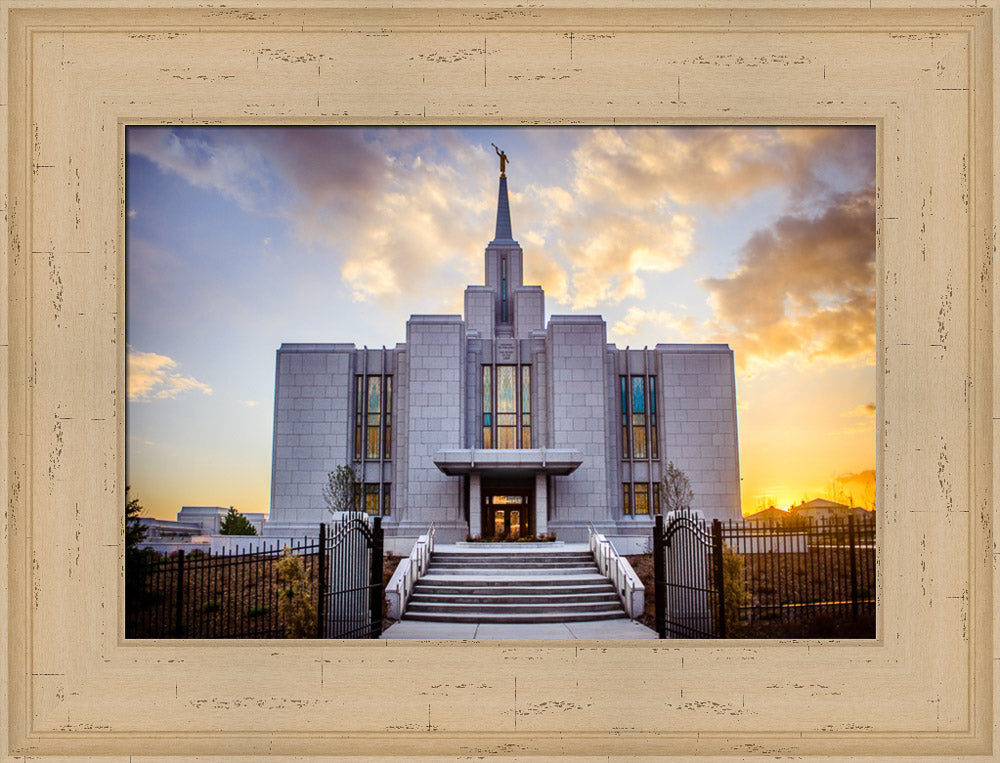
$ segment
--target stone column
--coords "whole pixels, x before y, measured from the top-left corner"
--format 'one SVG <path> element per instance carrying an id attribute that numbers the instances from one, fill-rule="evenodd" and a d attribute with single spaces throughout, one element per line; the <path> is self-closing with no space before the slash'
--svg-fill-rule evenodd
<path id="1" fill-rule="evenodd" d="M 535 525 L 534 534 L 540 536 L 547 533 L 547 476 L 544 472 L 540 471 L 536 473 L 535 482 Z"/>
<path id="2" fill-rule="evenodd" d="M 481 518 L 482 516 L 481 501 L 481 479 L 479 473 L 472 472 L 469 476 L 469 488 L 470 492 L 469 503 L 469 535 L 474 538 L 482 535 Z"/>

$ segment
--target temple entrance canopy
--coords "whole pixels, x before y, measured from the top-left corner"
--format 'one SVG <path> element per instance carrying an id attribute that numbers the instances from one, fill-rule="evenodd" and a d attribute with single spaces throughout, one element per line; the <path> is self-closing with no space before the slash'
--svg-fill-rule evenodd
<path id="1" fill-rule="evenodd" d="M 582 463 L 581 453 L 574 449 L 540 449 L 467 449 L 438 451 L 433 462 L 444 473 L 450 476 L 468 476 L 469 533 L 472 537 L 493 538 L 504 537 L 510 539 L 527 535 L 542 535 L 547 533 L 548 507 L 548 481 L 550 476 L 572 474 Z"/>

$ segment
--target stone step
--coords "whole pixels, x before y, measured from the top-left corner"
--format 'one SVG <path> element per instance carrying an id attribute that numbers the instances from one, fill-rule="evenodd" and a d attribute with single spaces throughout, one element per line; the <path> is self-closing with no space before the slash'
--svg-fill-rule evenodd
<path id="1" fill-rule="evenodd" d="M 436 570 L 432 566 L 420 580 L 426 580 L 430 582 L 440 581 L 467 580 L 480 581 L 485 585 L 489 585 L 488 580 L 498 580 L 505 583 L 513 580 L 525 585 L 547 585 L 566 585 L 568 579 L 585 581 L 608 580 L 596 568 L 576 567 L 568 567 L 548 570 L 526 569 L 514 570 L 505 568 L 467 567 L 462 569 Z"/>
<path id="2" fill-rule="evenodd" d="M 487 606 L 474 603 L 434 602 L 412 602 L 407 605 L 406 614 L 432 611 L 441 613 L 464 614 L 475 612 L 487 612 L 499 614 L 514 614 L 549 613 L 559 612 L 568 614 L 616 609 L 622 613 L 622 606 L 616 601 L 612 604 L 601 601 L 586 601 L 562 604 L 555 604 L 547 602 L 515 603 L 509 604 L 503 603 L 491 604 Z"/>
<path id="3" fill-rule="evenodd" d="M 476 623 L 549 623 L 578 622 L 604 620 L 628 620 L 620 607 L 616 610 L 611 610 L 595 612 L 577 613 L 550 612 L 546 613 L 524 614 L 505 613 L 499 614 L 493 612 L 481 611 L 477 613 L 457 614 L 434 612 L 419 613 L 412 615 L 408 612 L 403 616 L 403 620 L 433 622 Z"/>
<path id="4" fill-rule="evenodd" d="M 434 559 L 429 566 L 429 570 L 448 569 L 481 568 L 494 570 L 505 569 L 554 569 L 596 567 L 593 561 L 587 562 L 571 560 L 566 561 L 545 559 L 541 560 L 496 561 L 479 559 L 459 560 L 440 560 Z"/>
<path id="5" fill-rule="evenodd" d="M 426 574 L 419 579 L 405 609 L 404 619 L 440 622 L 538 623 L 578 622 L 590 620 L 627 619 L 613 584 L 600 574 L 592 556 L 584 545 L 578 544 L 567 550 L 556 548 L 531 549 L 491 544 L 485 548 L 464 547 L 459 550 L 452 547 L 435 551 Z"/>
<path id="6" fill-rule="evenodd" d="M 522 594 L 491 592 L 485 594 L 426 592 L 414 592 L 410 597 L 408 607 L 417 604 L 476 604 L 489 607 L 505 604 L 542 604 L 549 605 L 602 603 L 619 601 L 616 593 L 612 590 L 598 593 L 590 592 L 551 593 L 547 591 L 542 593 Z"/>
<path id="7" fill-rule="evenodd" d="M 594 594 L 599 595 L 610 594 L 617 595 L 612 584 L 605 580 L 603 584 L 599 583 L 564 586 L 553 585 L 537 586 L 507 585 L 501 584 L 487 585 L 474 581 L 467 585 L 434 584 L 425 585 L 422 579 L 416 586 L 412 595 L 457 595 L 480 596 L 515 595 L 559 596 L 573 594 Z"/>
<path id="8" fill-rule="evenodd" d="M 558 552 L 523 552 L 519 553 L 493 552 L 476 553 L 472 552 L 446 552 L 434 551 L 433 560 L 464 560 L 471 559 L 475 560 L 506 561 L 515 561 L 529 559 L 543 559 L 566 560 L 593 561 L 593 556 L 588 552 L 576 552 L 572 551 Z"/>

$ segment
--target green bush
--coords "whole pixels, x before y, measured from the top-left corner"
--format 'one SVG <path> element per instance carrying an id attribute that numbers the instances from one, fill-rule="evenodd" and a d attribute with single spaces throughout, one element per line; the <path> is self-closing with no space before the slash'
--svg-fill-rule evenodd
<path id="1" fill-rule="evenodd" d="M 725 616 L 727 635 L 732 637 L 742 622 L 742 607 L 748 603 L 749 597 L 745 587 L 744 576 L 744 558 L 727 546 L 723 551 L 723 598 L 725 609 Z"/>
<path id="2" fill-rule="evenodd" d="M 279 586 L 278 614 L 285 627 L 287 637 L 292 638 L 314 637 L 316 633 L 316 610 L 309 598 L 309 594 L 306 588 L 306 575 L 303 561 L 286 546 L 280 559 L 275 562 Z"/>
<path id="3" fill-rule="evenodd" d="M 257 535 L 256 529 L 245 516 L 236 511 L 234 507 L 230 507 L 220 526 L 220 534 L 225 535 L 230 535 L 253 536 Z"/>

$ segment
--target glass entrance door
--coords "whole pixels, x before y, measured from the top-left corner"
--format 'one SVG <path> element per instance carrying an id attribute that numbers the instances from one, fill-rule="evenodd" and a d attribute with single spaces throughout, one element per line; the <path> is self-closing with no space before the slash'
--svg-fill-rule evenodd
<path id="1" fill-rule="evenodd" d="M 516 490 L 508 488 L 499 488 L 483 493 L 483 532 L 495 540 L 515 540 L 531 534 L 532 495 L 530 491 L 522 489 Z"/>

